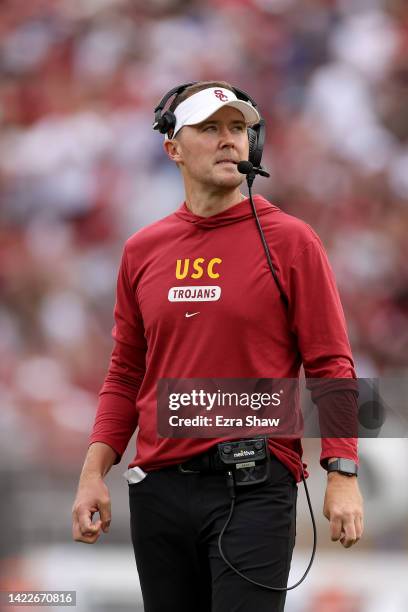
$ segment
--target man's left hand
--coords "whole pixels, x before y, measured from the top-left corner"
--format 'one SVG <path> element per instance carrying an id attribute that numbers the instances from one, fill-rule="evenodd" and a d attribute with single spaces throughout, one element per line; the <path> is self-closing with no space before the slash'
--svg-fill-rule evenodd
<path id="1" fill-rule="evenodd" d="M 332 472 L 328 474 L 328 479 L 324 503 L 323 514 L 330 522 L 330 532 L 332 541 L 339 541 L 346 549 L 355 544 L 361 538 L 363 531 L 363 501 L 358 484 L 357 477 L 353 476 L 350 477 L 337 472 Z"/>

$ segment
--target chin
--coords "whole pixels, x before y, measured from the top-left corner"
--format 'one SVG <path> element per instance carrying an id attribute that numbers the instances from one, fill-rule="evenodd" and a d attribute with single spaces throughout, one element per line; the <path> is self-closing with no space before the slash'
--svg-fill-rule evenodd
<path id="1" fill-rule="evenodd" d="M 240 186 L 244 179 L 244 175 L 236 175 L 225 176 L 221 177 L 221 176 L 214 177 L 213 184 L 219 187 L 230 189 L 234 189 Z"/>

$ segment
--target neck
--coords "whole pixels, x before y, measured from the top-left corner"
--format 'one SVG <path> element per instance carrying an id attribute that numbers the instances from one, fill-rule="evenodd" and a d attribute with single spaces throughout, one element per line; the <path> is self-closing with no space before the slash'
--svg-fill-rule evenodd
<path id="1" fill-rule="evenodd" d="M 246 199 L 246 196 L 241 193 L 239 186 L 231 190 L 223 190 L 219 188 L 211 191 L 207 190 L 203 191 L 186 187 L 186 205 L 193 214 L 204 217 L 208 217 L 224 211 L 232 206 L 233 206 Z"/>

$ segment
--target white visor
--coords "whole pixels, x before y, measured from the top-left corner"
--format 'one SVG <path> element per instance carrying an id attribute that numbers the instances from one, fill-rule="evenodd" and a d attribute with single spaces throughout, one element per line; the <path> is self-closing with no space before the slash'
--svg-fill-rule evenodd
<path id="1" fill-rule="evenodd" d="M 260 116 L 257 110 L 251 103 L 241 100 L 236 97 L 235 93 L 230 90 L 219 87 L 204 89 L 184 100 L 175 110 L 176 124 L 172 138 L 176 135 L 183 126 L 199 124 L 207 119 L 221 108 L 225 106 L 229 106 L 235 108 L 241 112 L 247 125 L 250 126 L 260 122 Z"/>

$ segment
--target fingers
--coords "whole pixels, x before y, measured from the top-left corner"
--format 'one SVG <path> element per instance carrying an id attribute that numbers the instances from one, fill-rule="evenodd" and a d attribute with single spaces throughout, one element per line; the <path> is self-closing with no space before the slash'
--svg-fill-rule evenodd
<path id="1" fill-rule="evenodd" d="M 73 521 L 72 534 L 75 541 L 87 543 L 91 544 L 97 541 L 101 533 L 101 530 L 106 533 L 108 532 L 111 518 L 110 513 L 110 503 L 108 502 L 103 504 L 103 508 L 99 509 L 100 519 L 99 519 L 93 523 L 92 520 L 93 515 L 97 512 L 97 508 L 93 507 L 92 509 L 86 508 L 79 505 L 73 511 Z"/>
<path id="2" fill-rule="evenodd" d="M 340 542 L 344 548 L 349 548 L 357 542 L 357 539 L 355 534 L 354 523 L 353 526 L 354 527 L 348 526 L 342 531 L 342 535 L 340 538 Z"/>
<path id="3" fill-rule="evenodd" d="M 87 544 L 92 544 L 96 542 L 100 535 L 100 525 L 99 528 L 96 522 L 94 528 L 85 532 L 81 532 L 78 526 L 73 525 L 73 539 L 78 542 L 89 543 Z"/>
<path id="4" fill-rule="evenodd" d="M 342 534 L 342 523 L 341 516 L 337 515 L 330 519 L 330 526 L 331 540 L 334 541 L 338 541 L 340 538 Z"/>
<path id="5" fill-rule="evenodd" d="M 92 524 L 92 518 L 94 511 L 78 506 L 73 511 L 73 525 L 72 529 L 73 539 L 80 542 L 93 543 L 98 539 L 100 532 L 100 520 L 99 520 Z"/>
<path id="6" fill-rule="evenodd" d="M 101 525 L 103 532 L 108 534 L 111 520 L 111 505 L 109 499 L 101 502 L 99 508 L 99 512 L 101 521 Z"/>
<path id="7" fill-rule="evenodd" d="M 332 518 L 330 522 L 331 541 L 340 541 L 340 542 L 344 548 L 349 548 L 358 542 L 362 536 L 363 530 L 363 518 L 359 516 L 354 517 L 352 514 L 343 516 L 338 515 Z"/>
<path id="8" fill-rule="evenodd" d="M 355 524 L 356 522 L 356 532 L 357 540 L 358 540 L 362 537 L 364 530 L 364 521 L 362 516 L 358 516 L 356 519 Z"/>

